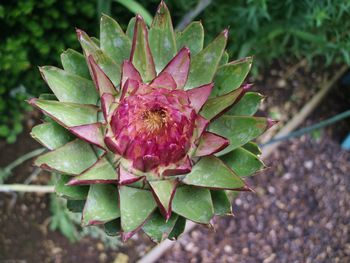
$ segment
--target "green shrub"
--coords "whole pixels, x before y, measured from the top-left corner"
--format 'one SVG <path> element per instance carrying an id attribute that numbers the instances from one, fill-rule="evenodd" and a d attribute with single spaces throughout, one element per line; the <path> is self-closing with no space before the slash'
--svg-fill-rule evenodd
<path id="1" fill-rule="evenodd" d="M 0 137 L 6 137 L 8 142 L 12 142 L 16 140 L 16 135 L 22 131 L 22 127 L 21 123 L 24 110 L 30 108 L 24 101 L 29 96 L 37 95 L 46 89 L 45 83 L 41 80 L 40 75 L 37 69 L 37 65 L 50 64 L 58 64 L 59 54 L 67 47 L 79 48 L 77 43 L 73 25 L 80 26 L 85 28 L 93 33 L 97 32 L 96 28 L 95 1 L 84 1 L 84 4 L 78 4 L 73 0 L 58 1 L 56 0 L 45 0 L 41 1 L 31 0 L 19 0 L 17 1 L 7 1 L 0 3 L 0 22 L 1 26 L 0 35 L 0 72 L 1 76 L 0 81 Z"/>
<path id="2" fill-rule="evenodd" d="M 298 58 L 307 58 L 311 63 L 315 57 L 323 58 L 324 64 L 319 66 L 342 62 L 350 64 L 350 31 L 350 1 L 338 0 L 238 0 L 234 1 L 216 0 L 209 6 L 201 16 L 206 28 L 211 32 L 216 32 L 225 27 L 230 26 L 230 54 L 234 57 L 244 57 L 248 55 L 256 55 L 255 63 L 265 67 L 275 58 L 290 56 Z"/>
<path id="3" fill-rule="evenodd" d="M 281 57 L 307 58 L 311 63 L 315 57 L 322 57 L 324 62 L 321 66 L 342 62 L 350 63 L 350 36 L 349 32 L 350 24 L 350 2 L 342 0 L 212 0 L 211 5 L 197 18 L 202 20 L 207 31 L 206 40 L 214 38 L 223 28 L 230 27 L 230 39 L 229 50 L 231 57 L 236 58 L 243 57 L 247 55 L 255 55 L 255 66 L 267 67 L 272 60 Z M 30 107 L 23 101 L 30 96 L 37 96 L 47 89 L 36 68 L 39 65 L 59 65 L 59 54 L 67 47 L 80 49 L 74 31 L 75 26 L 83 29 L 91 35 L 97 35 L 98 31 L 97 12 L 97 0 L 78 1 L 70 0 L 18 0 L 16 1 L 3 1 L 0 5 L 0 74 L 0 137 L 6 137 L 9 143 L 16 139 L 16 135 L 22 131 L 22 122 L 24 110 Z M 167 0 L 168 5 L 172 12 L 175 25 L 179 22 L 183 15 L 196 7 L 198 0 L 179 0 L 173 1 Z M 133 14 L 115 1 L 111 1 L 111 13 L 121 24 L 125 28 L 128 20 Z M 148 10 L 153 11 L 157 7 L 159 0 L 138 1 Z"/>

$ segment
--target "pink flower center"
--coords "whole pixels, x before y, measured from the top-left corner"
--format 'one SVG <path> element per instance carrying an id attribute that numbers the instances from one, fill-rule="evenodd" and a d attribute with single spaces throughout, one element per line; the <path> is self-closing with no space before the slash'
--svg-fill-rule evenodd
<path id="1" fill-rule="evenodd" d="M 168 119 L 168 116 L 166 110 L 162 108 L 158 107 L 157 108 L 151 109 L 143 112 L 142 115 L 142 119 L 144 123 L 145 129 L 146 130 L 150 133 L 156 133 L 160 131 L 167 123 Z"/>
<path id="2" fill-rule="evenodd" d="M 118 152 L 125 158 L 133 161 L 133 166 L 138 169 L 144 171 L 148 171 L 160 165 L 167 165 L 179 161 L 185 157 L 190 147 L 191 143 L 196 115 L 195 111 L 190 107 L 188 98 L 186 92 L 178 90 L 170 90 L 159 88 L 153 88 L 149 87 L 145 93 L 132 95 L 121 100 L 120 104 L 112 116 L 111 125 L 114 136 L 118 146 Z"/>

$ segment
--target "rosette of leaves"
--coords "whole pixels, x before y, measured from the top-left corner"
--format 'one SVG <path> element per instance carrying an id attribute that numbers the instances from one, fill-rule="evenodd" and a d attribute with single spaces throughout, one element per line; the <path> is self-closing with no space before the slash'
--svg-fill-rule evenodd
<path id="1" fill-rule="evenodd" d="M 131 20 L 125 33 L 118 23 L 108 16 L 102 16 L 99 39 L 91 38 L 81 30 L 76 31 L 84 54 L 69 49 L 61 55 L 63 69 L 47 66 L 40 68 L 43 77 L 53 92 L 28 101 L 47 116 L 47 121 L 33 128 L 31 135 L 51 151 L 35 159 L 35 165 L 60 174 L 55 187 L 57 194 L 68 199 L 67 205 L 70 210 L 82 213 L 82 226 L 103 225 L 108 235 L 119 235 L 125 241 L 141 229 L 155 241 L 177 238 L 183 231 L 187 220 L 202 224 L 209 224 L 214 215 L 231 215 L 231 205 L 227 192 L 250 191 L 243 178 L 254 173 L 264 166 L 257 156 L 260 152 L 256 144 L 250 142 L 274 124 L 272 120 L 253 116 L 263 96 L 249 91 L 250 84 L 242 85 L 253 61 L 250 57 L 238 61 L 228 62 L 228 56 L 225 51 L 228 33 L 226 29 L 207 46 L 203 47 L 204 30 L 200 22 L 192 22 L 183 32 L 174 32 L 170 15 L 165 3 L 161 2 L 149 30 L 141 16 L 137 16 Z"/>

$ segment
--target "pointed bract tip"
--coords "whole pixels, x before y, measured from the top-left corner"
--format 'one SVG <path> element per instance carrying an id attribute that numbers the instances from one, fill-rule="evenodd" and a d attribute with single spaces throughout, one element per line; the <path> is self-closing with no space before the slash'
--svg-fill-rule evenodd
<path id="1" fill-rule="evenodd" d="M 68 182 L 64 185 L 66 186 L 73 186 L 79 184 L 79 181 L 73 178 L 74 179 L 72 179 Z"/>
<path id="2" fill-rule="evenodd" d="M 243 91 L 244 93 L 248 91 L 252 88 L 253 84 L 251 83 L 247 83 L 249 84 L 245 84 L 243 87 Z"/>
<path id="3" fill-rule="evenodd" d="M 184 47 L 177 53 L 186 52 L 189 56 L 190 54 L 190 49 L 188 47 Z"/>
<path id="4" fill-rule="evenodd" d="M 84 31 L 78 28 L 76 28 L 76 32 L 78 40 L 82 39 L 84 34 L 86 34 Z"/>
<path id="5" fill-rule="evenodd" d="M 267 129 L 271 128 L 273 126 L 279 122 L 278 120 L 274 120 L 270 118 L 268 118 L 267 121 Z"/>
<path id="6" fill-rule="evenodd" d="M 168 221 L 171 217 L 172 211 L 167 211 L 165 215 L 165 221 L 168 222 Z"/>
<path id="7" fill-rule="evenodd" d="M 228 32 L 229 30 L 227 28 L 223 30 L 222 34 L 223 34 L 225 38 L 228 38 Z"/>
<path id="8" fill-rule="evenodd" d="M 76 33 L 78 36 L 82 34 L 83 32 L 81 29 L 77 28 L 75 28 Z"/>
<path id="9" fill-rule="evenodd" d="M 157 12 L 159 12 L 161 8 L 168 9 L 166 4 L 164 0 L 161 0 L 161 1 L 157 9 Z"/>
<path id="10" fill-rule="evenodd" d="M 35 106 L 36 104 L 36 102 L 37 98 L 31 98 L 28 100 L 25 101 L 31 105 Z"/>
<path id="11" fill-rule="evenodd" d="M 110 18 L 107 14 L 103 13 L 101 13 L 101 19 L 100 17 L 101 22 L 105 20 Z"/>
<path id="12" fill-rule="evenodd" d="M 47 81 L 45 77 L 44 70 L 43 66 L 38 66 L 38 69 L 41 76 L 44 80 L 46 83 Z"/>
<path id="13" fill-rule="evenodd" d="M 139 14 L 137 14 L 136 17 L 136 24 L 138 21 L 142 21 L 143 22 L 144 21 L 143 17 Z"/>
<path id="14" fill-rule="evenodd" d="M 125 242 L 129 240 L 135 233 L 133 232 L 129 232 L 125 233 L 127 232 L 122 232 L 121 237 L 123 242 Z"/>

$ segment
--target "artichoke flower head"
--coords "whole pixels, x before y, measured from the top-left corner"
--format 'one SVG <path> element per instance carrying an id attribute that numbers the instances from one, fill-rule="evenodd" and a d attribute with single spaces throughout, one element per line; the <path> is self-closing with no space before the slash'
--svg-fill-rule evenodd
<path id="1" fill-rule="evenodd" d="M 157 243 L 165 238 L 175 239 L 183 232 L 186 220 L 208 225 L 214 216 L 231 214 L 230 194 L 240 191 L 251 191 L 242 178 L 254 173 L 264 166 L 257 156 L 260 152 L 253 140 L 275 123 L 265 118 L 252 116 L 256 111 L 262 98 L 260 94 L 249 91 L 251 84 L 242 84 L 250 69 L 252 61 L 250 57 L 229 63 L 225 50 L 228 34 L 226 29 L 203 49 L 204 30 L 200 22 L 193 22 L 180 32 L 174 32 L 169 10 L 162 1 L 149 29 L 140 15 L 130 21 L 127 31 L 123 31 L 116 21 L 104 14 L 101 19 L 100 39 L 91 38 L 81 30 L 76 31 L 84 54 L 69 49 L 61 54 L 63 69 L 50 66 L 41 67 L 40 72 L 53 93 L 30 99 L 29 103 L 43 112 L 46 116 L 45 122 L 33 128 L 30 135 L 50 150 L 36 159 L 35 165 L 53 172 L 57 179 L 55 187 L 57 194 L 67 199 L 67 207 L 75 212 L 82 212 L 82 226 L 103 225 L 108 235 L 121 235 L 124 242 L 141 229 Z"/>

